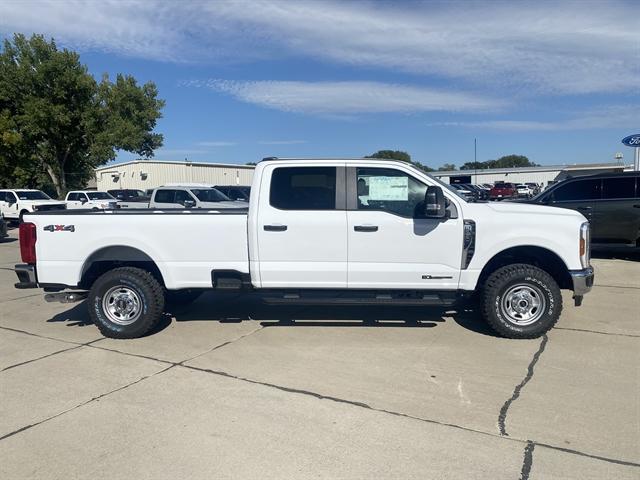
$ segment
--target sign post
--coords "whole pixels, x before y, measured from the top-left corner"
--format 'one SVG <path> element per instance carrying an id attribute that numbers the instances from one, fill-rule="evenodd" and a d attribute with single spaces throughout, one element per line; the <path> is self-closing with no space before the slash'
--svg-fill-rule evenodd
<path id="1" fill-rule="evenodd" d="M 634 160 L 634 171 L 640 171 L 640 134 L 633 134 L 635 135 L 630 135 L 622 139 L 622 143 L 627 146 L 633 147 L 635 151 Z"/>

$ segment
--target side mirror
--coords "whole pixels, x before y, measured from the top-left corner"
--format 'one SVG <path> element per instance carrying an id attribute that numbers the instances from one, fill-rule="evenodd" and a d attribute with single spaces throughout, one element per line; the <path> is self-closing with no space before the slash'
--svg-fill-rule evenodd
<path id="1" fill-rule="evenodd" d="M 446 199 L 440 186 L 428 186 L 425 195 L 425 217 L 430 218 L 445 218 L 446 214 Z"/>
<path id="2" fill-rule="evenodd" d="M 195 207 L 196 203 L 194 200 L 186 200 L 182 203 L 185 208 L 191 208 Z"/>
<path id="3" fill-rule="evenodd" d="M 84 197 L 80 199 L 80 202 L 83 204 L 87 203 L 88 200 Z"/>

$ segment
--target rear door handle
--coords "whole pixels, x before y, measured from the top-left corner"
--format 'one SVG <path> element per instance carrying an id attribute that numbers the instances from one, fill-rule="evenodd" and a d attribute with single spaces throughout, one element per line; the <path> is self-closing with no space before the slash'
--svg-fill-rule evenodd
<path id="1" fill-rule="evenodd" d="M 354 226 L 354 231 L 361 232 L 374 232 L 378 231 L 378 226 L 368 225 L 357 225 L 359 226 Z"/>
<path id="2" fill-rule="evenodd" d="M 288 227 L 286 226 L 288 225 L 264 225 L 263 227 L 265 231 L 279 232 L 286 231 Z"/>

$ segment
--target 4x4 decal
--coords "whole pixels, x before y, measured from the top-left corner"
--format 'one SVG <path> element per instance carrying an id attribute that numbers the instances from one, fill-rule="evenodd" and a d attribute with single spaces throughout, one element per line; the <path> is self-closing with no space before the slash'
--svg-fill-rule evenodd
<path id="1" fill-rule="evenodd" d="M 43 230 L 47 231 L 52 232 L 64 231 L 75 232 L 75 226 L 73 225 L 48 225 L 43 228 Z"/>

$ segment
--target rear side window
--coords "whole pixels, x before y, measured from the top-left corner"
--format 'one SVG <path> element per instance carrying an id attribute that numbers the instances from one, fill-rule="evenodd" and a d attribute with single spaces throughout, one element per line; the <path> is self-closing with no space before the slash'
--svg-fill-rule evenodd
<path id="1" fill-rule="evenodd" d="M 553 193 L 553 201 L 583 201 L 599 199 L 600 197 L 600 179 L 591 179 L 589 180 L 585 180 L 571 181 L 564 185 L 559 186 Z"/>
<path id="2" fill-rule="evenodd" d="M 282 167 L 274 170 L 271 178 L 270 195 L 270 205 L 276 208 L 284 210 L 334 210 L 336 206 L 336 167 Z"/>
<path id="3" fill-rule="evenodd" d="M 158 203 L 174 203 L 175 191 L 176 190 L 157 190 L 155 194 L 154 202 Z"/>
<path id="4" fill-rule="evenodd" d="M 602 188 L 602 199 L 623 199 L 634 198 L 639 195 L 636 191 L 636 177 L 619 177 L 617 178 L 607 178 L 603 179 Z"/>

